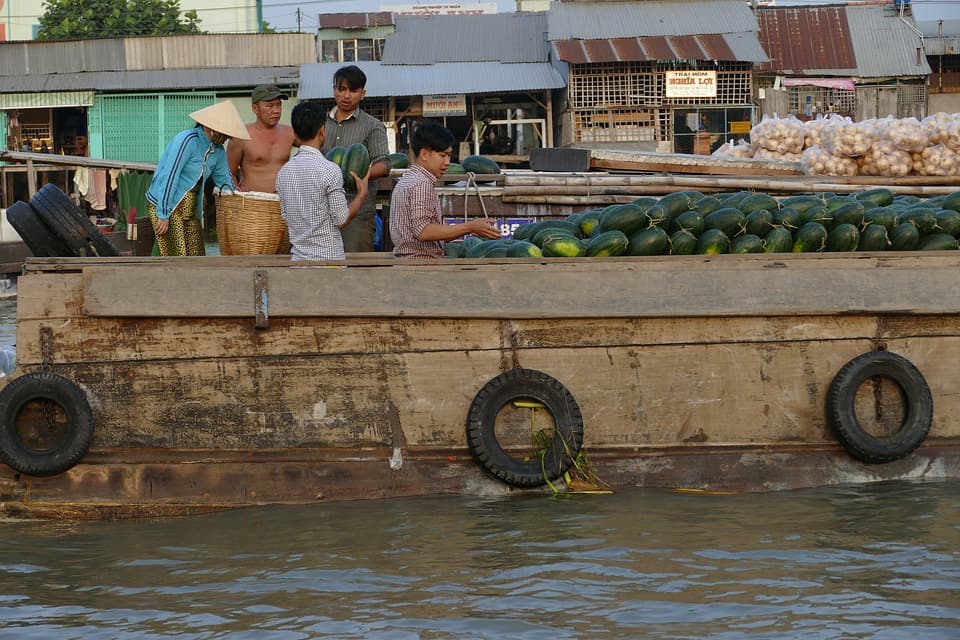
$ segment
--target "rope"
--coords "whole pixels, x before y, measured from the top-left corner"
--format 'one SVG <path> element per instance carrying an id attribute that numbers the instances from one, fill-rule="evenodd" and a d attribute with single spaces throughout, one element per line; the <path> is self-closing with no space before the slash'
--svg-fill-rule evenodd
<path id="1" fill-rule="evenodd" d="M 478 185 L 476 181 L 476 174 L 473 172 L 468 172 L 466 183 L 464 189 L 464 205 L 463 218 L 466 223 L 468 218 L 467 209 L 467 204 L 470 188 L 472 184 L 478 198 L 485 218 L 489 218 L 487 210 Z"/>

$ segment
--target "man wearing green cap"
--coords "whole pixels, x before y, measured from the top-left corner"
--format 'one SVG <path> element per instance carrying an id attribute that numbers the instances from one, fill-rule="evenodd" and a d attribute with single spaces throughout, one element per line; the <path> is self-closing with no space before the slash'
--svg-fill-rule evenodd
<path id="1" fill-rule="evenodd" d="M 282 166 L 289 160 L 294 140 L 294 134 L 291 127 L 280 123 L 282 111 L 282 101 L 289 98 L 277 85 L 258 85 L 251 94 L 252 108 L 257 120 L 246 125 L 251 140 L 242 140 L 234 139 L 229 145 L 227 151 L 228 166 L 236 184 L 240 190 L 270 193 L 274 193 L 277 173 Z"/>

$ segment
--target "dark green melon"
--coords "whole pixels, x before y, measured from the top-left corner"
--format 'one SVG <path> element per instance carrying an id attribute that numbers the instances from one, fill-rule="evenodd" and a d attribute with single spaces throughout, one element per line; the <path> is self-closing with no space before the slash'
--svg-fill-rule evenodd
<path id="1" fill-rule="evenodd" d="M 591 237 L 586 246 L 585 254 L 589 257 L 596 257 L 619 256 L 624 254 L 627 250 L 629 241 L 626 235 L 622 232 L 618 230 L 612 230 L 597 234 Z"/>
<path id="2" fill-rule="evenodd" d="M 342 146 L 335 146 L 327 152 L 325 157 L 332 162 L 342 168 L 343 164 L 343 160 L 346 152 L 346 147 Z"/>
<path id="3" fill-rule="evenodd" d="M 688 231 L 680 230 L 670 236 L 670 253 L 674 255 L 693 255 L 696 251 L 697 241 L 697 237 Z"/>
<path id="4" fill-rule="evenodd" d="M 802 224 L 801 218 L 802 214 L 796 209 L 792 207 L 783 207 L 774 213 L 774 224 L 785 228 L 792 231 L 799 228 Z M 808 208 L 803 211 L 805 212 L 810 209 Z"/>
<path id="5" fill-rule="evenodd" d="M 956 237 L 960 236 L 960 213 L 952 210 L 945 209 L 940 211 L 936 214 L 937 218 L 937 224 L 943 233 L 948 233 Z"/>
<path id="6" fill-rule="evenodd" d="M 864 213 L 864 224 L 878 224 L 883 226 L 889 231 L 896 227 L 898 223 L 899 215 L 897 211 L 885 206 L 866 209 Z"/>
<path id="7" fill-rule="evenodd" d="M 696 236 L 700 234 L 704 227 L 704 223 L 702 215 L 697 211 L 690 210 L 682 213 L 673 220 L 669 226 L 669 232 L 674 233 L 680 230 L 686 230 Z"/>
<path id="8" fill-rule="evenodd" d="M 405 152 L 401 152 L 390 153 L 388 157 L 390 162 L 391 168 L 398 169 L 404 169 L 410 167 L 410 158 Z"/>
<path id="9" fill-rule="evenodd" d="M 807 252 L 820 252 L 824 250 L 828 234 L 826 228 L 818 222 L 812 221 L 806 223 L 798 229 L 794 238 L 792 252 L 796 253 Z"/>
<path id="10" fill-rule="evenodd" d="M 451 241 L 444 243 L 444 257 L 449 258 L 457 258 L 462 257 L 463 245 L 463 241 Z"/>
<path id="11" fill-rule="evenodd" d="M 356 192 L 356 185 L 351 172 L 362 178 L 367 175 L 370 167 L 370 159 L 369 152 L 364 144 L 360 143 L 350 144 L 343 157 L 342 164 L 344 187 L 347 192 Z"/>
<path id="12" fill-rule="evenodd" d="M 476 174 L 489 175 L 493 175 L 501 173 L 500 167 L 494 160 L 482 155 L 471 155 L 464 158 L 460 163 L 464 170 Z"/>
<path id="13" fill-rule="evenodd" d="M 463 254 L 463 258 L 477 258 L 484 257 L 486 251 L 490 248 L 488 245 L 495 241 L 491 240 L 484 240 L 478 239 L 478 243 L 471 243 L 468 247 L 465 242 Z"/>
<path id="14" fill-rule="evenodd" d="M 711 213 L 704 218 L 704 231 L 711 229 L 718 229 L 722 231 L 728 239 L 737 236 L 744 232 L 746 217 L 745 213 L 738 209 L 734 208 L 722 208 Z"/>
<path id="15" fill-rule="evenodd" d="M 942 233 L 932 233 L 922 238 L 918 246 L 918 250 L 956 250 L 958 247 L 958 242 L 956 238 L 949 234 L 940 232 Z"/>
<path id="16" fill-rule="evenodd" d="M 544 256 L 549 257 L 576 257 L 585 255 L 586 247 L 580 239 L 570 236 L 555 236 L 545 241 L 541 248 Z"/>
<path id="17" fill-rule="evenodd" d="M 826 243 L 826 251 L 831 252 L 848 252 L 855 251 L 859 245 L 860 232 L 858 227 L 849 223 L 843 223 L 835 226 L 828 232 Z"/>
<path id="18" fill-rule="evenodd" d="M 834 196 L 828 199 L 823 203 L 827 210 L 832 212 L 842 207 L 852 203 L 861 204 L 853 195 L 840 195 L 838 196 Z M 862 210 L 862 203 L 861 208 Z"/>
<path id="19" fill-rule="evenodd" d="M 863 224 L 864 208 L 863 204 L 853 198 L 852 201 L 842 205 L 837 208 L 832 210 L 832 215 L 835 224 L 852 224 L 860 228 Z"/>
<path id="20" fill-rule="evenodd" d="M 705 230 L 698 238 L 696 248 L 696 253 L 705 255 L 722 254 L 729 253 L 730 245 L 730 239 L 720 228 L 710 228 Z"/>
<path id="21" fill-rule="evenodd" d="M 888 233 L 890 244 L 890 249 L 897 251 L 909 251 L 914 250 L 919 246 L 921 235 L 917 225 L 909 222 L 906 222 L 899 225 L 893 230 Z"/>
<path id="22" fill-rule="evenodd" d="M 630 236 L 626 254 L 633 256 L 639 256 L 662 255 L 668 253 L 670 248 L 670 237 L 661 227 L 653 226 L 636 232 Z"/>
<path id="23" fill-rule="evenodd" d="M 658 198 L 650 196 L 641 196 L 637 198 L 631 203 L 641 208 L 644 212 L 648 210 L 658 202 Z"/>
<path id="24" fill-rule="evenodd" d="M 718 209 L 723 207 L 721 200 L 713 196 L 705 196 L 696 203 L 696 210 L 702 217 Z"/>
<path id="25" fill-rule="evenodd" d="M 944 197 L 938 205 L 942 208 L 960 212 L 960 189 Z M 927 200 L 927 203 L 934 207 L 937 203 L 932 202 L 933 198 Z"/>
<path id="26" fill-rule="evenodd" d="M 776 226 L 765 236 L 763 250 L 766 253 L 788 253 L 792 251 L 793 239 L 791 231 L 783 226 Z"/>
<path id="27" fill-rule="evenodd" d="M 746 233 L 734 239 L 730 247 L 730 253 L 734 254 L 755 253 L 762 253 L 764 248 L 763 239 L 757 235 Z"/>
<path id="28" fill-rule="evenodd" d="M 594 235 L 612 230 L 620 231 L 629 237 L 633 233 L 649 225 L 649 218 L 642 208 L 632 203 L 609 206 L 601 212 L 599 222 L 594 230 Z"/>
<path id="29" fill-rule="evenodd" d="M 533 243 L 525 241 L 518 241 L 508 246 L 507 257 L 542 257 L 542 250 Z"/>
<path id="30" fill-rule="evenodd" d="M 548 239 L 560 236 L 572 237 L 576 238 L 578 234 L 572 233 L 568 230 L 552 226 L 547 226 L 538 231 L 528 241 L 541 248 Z"/>
<path id="31" fill-rule="evenodd" d="M 900 212 L 898 219 L 898 224 L 912 223 L 917 227 L 921 235 L 926 235 L 931 233 L 938 229 L 938 222 L 937 215 L 934 209 L 925 207 L 911 207 Z"/>
<path id="32" fill-rule="evenodd" d="M 824 200 L 816 196 L 810 195 L 799 195 L 782 198 L 780 201 L 780 208 L 788 207 L 795 210 L 799 213 L 803 213 L 808 209 L 815 206 L 824 205 Z"/>
<path id="33" fill-rule="evenodd" d="M 769 211 L 774 212 L 781 208 L 779 201 L 770 195 L 765 193 L 754 193 L 742 199 L 737 207 L 742 212 L 746 215 L 758 209 L 765 209 Z"/>
<path id="34" fill-rule="evenodd" d="M 690 194 L 697 192 L 682 191 L 669 194 L 661 197 L 656 204 L 662 207 L 668 218 L 690 209 L 693 208 L 694 200 Z"/>
<path id="35" fill-rule="evenodd" d="M 876 223 L 867 223 L 865 227 L 861 230 L 860 240 L 857 251 L 885 251 L 889 249 L 890 244 L 887 227 L 882 224 Z"/>
<path id="36" fill-rule="evenodd" d="M 764 238 L 769 231 L 773 229 L 775 216 L 774 213 L 766 209 L 757 209 L 745 217 L 745 230 L 746 234 L 754 235 L 760 238 Z"/>
<path id="37" fill-rule="evenodd" d="M 854 194 L 855 198 L 864 203 L 865 207 L 870 203 L 874 206 L 883 207 L 889 205 L 893 201 L 894 195 L 890 189 L 884 188 L 875 188 L 858 192 Z"/>

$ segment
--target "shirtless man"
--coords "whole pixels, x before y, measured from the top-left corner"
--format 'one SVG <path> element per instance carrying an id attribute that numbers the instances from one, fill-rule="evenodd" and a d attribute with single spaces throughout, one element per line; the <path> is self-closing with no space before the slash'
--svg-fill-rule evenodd
<path id="1" fill-rule="evenodd" d="M 279 124 L 282 111 L 282 101 L 290 97 L 274 85 L 259 85 L 253 91 L 251 97 L 253 111 L 257 118 L 255 122 L 246 125 L 251 140 L 231 139 L 227 149 L 227 162 L 235 183 L 241 191 L 252 191 L 270 193 L 275 193 L 277 172 L 289 160 L 292 146 L 294 142 L 294 132 L 290 126 Z"/>

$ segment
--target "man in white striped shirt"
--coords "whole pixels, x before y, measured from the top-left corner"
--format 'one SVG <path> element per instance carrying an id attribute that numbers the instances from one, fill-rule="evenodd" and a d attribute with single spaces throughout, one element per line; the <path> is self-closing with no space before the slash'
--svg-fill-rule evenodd
<path id="1" fill-rule="evenodd" d="M 320 150 L 325 138 L 324 123 L 327 114 L 317 102 L 301 102 L 291 111 L 291 124 L 300 148 L 299 152 L 281 168 L 277 175 L 276 190 L 280 200 L 282 215 L 288 227 L 293 261 L 318 260 L 344 260 L 345 254 L 340 229 L 355 216 L 362 206 L 367 193 L 369 172 L 363 177 L 351 172 L 357 186 L 356 196 L 348 203 L 345 195 L 342 172 L 339 166 L 325 158 Z"/>

